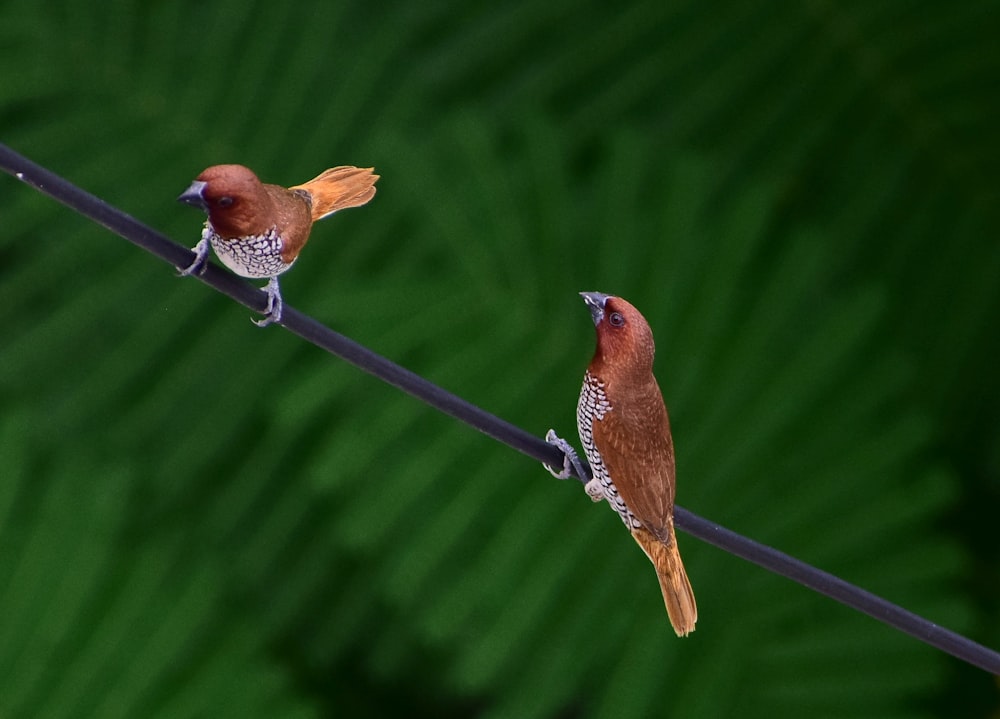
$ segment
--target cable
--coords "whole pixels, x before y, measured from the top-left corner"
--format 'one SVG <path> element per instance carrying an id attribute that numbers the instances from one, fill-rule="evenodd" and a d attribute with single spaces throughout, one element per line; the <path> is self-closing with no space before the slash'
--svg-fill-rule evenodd
<path id="1" fill-rule="evenodd" d="M 725 551 L 792 580 L 889 625 L 987 672 L 1000 675 L 1000 654 L 957 633 L 941 627 L 882 598 L 786 554 L 727 529 L 677 506 L 674 524 L 683 531 Z M 431 406 L 542 463 L 557 467 L 563 466 L 563 452 L 546 441 L 470 403 L 286 305 L 280 324 L 299 336 Z M 22 181 L 178 268 L 189 265 L 193 257 L 191 251 L 0 143 L 0 168 Z M 250 284 L 210 263 L 200 280 L 254 311 L 263 312 L 266 306 L 265 294 Z M 589 480 L 589 468 L 582 464 L 582 473 L 581 482 Z"/>

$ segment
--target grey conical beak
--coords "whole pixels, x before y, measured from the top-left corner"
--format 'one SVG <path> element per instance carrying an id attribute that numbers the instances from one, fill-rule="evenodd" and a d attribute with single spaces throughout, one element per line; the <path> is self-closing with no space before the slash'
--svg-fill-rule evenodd
<path id="1" fill-rule="evenodd" d="M 176 200 L 194 206 L 207 211 L 207 204 L 203 195 L 207 182 L 195 180 Z"/>
<path id="2" fill-rule="evenodd" d="M 600 324 L 604 316 L 605 305 L 610 296 L 599 292 L 581 292 L 580 294 L 583 298 L 589 309 L 595 326 Z"/>

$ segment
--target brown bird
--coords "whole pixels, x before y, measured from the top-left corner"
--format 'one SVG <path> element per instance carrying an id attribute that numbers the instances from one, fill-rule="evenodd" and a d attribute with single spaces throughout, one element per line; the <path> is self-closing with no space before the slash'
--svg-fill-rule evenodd
<path id="1" fill-rule="evenodd" d="M 221 262 L 238 275 L 251 278 L 269 278 L 268 285 L 263 290 L 268 296 L 266 316 L 255 324 L 264 326 L 281 320 L 283 304 L 277 277 L 292 266 L 308 239 L 313 223 L 337 211 L 366 204 L 375 194 L 375 183 L 379 178 L 372 169 L 343 166 L 328 169 L 309 182 L 289 188 L 262 183 L 251 170 L 241 165 L 217 165 L 205 169 L 177 200 L 206 210 L 208 217 L 201 239 L 193 249 L 197 258 L 179 273 L 183 276 L 203 273 L 210 246 Z"/>
<path id="2" fill-rule="evenodd" d="M 597 345 L 595 354 L 586 372 L 577 410 L 578 432 L 594 476 L 586 486 L 587 493 L 595 502 L 605 498 L 617 512 L 655 568 L 670 621 L 678 636 L 685 636 L 694 630 L 697 617 L 695 598 L 677 547 L 673 517 L 675 493 L 675 459 L 668 415 L 658 384 L 653 374 L 654 342 L 650 327 L 639 311 L 624 299 L 595 292 L 580 293 L 589 307 L 596 328 Z"/>

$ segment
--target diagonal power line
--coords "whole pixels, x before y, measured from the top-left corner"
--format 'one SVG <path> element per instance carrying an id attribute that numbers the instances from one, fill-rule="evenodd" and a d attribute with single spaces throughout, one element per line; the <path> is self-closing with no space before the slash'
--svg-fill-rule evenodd
<path id="1" fill-rule="evenodd" d="M 936 624 L 874 594 L 775 549 L 748 538 L 676 506 L 675 525 L 683 531 L 725 551 L 792 580 L 889 625 L 987 672 L 1000 675 L 1000 653 Z M 563 466 L 563 452 L 536 436 L 468 402 L 286 305 L 279 323 L 293 333 L 441 411 L 536 460 L 555 467 Z M 193 259 L 191 251 L 0 143 L 0 169 L 176 267 L 187 267 Z M 252 310 L 263 313 L 267 307 L 264 293 L 244 280 L 209 263 L 200 280 Z M 582 482 L 589 479 L 589 469 L 584 464 L 581 478 Z"/>

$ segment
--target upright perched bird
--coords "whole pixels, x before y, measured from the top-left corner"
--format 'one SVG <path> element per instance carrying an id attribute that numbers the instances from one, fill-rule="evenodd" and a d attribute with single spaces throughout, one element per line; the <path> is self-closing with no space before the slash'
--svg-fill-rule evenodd
<path id="1" fill-rule="evenodd" d="M 252 278 L 270 278 L 265 290 L 268 297 L 266 317 L 255 324 L 263 326 L 280 321 L 283 305 L 277 277 L 291 267 L 308 239 L 313 223 L 339 210 L 364 205 L 374 196 L 378 178 L 371 168 L 344 166 L 328 169 L 307 183 L 289 188 L 262 183 L 251 170 L 241 165 L 217 165 L 205 169 L 177 199 L 207 211 L 208 217 L 201 239 L 193 249 L 196 254 L 194 262 L 179 274 L 183 276 L 203 273 L 210 245 L 223 264 L 240 276 Z"/>
<path id="2" fill-rule="evenodd" d="M 586 372 L 577 410 L 578 432 L 594 476 L 586 486 L 587 493 L 595 502 L 605 498 L 617 512 L 655 568 L 670 621 L 677 635 L 684 636 L 694 630 L 697 617 L 695 598 L 677 547 L 673 519 L 675 491 L 675 459 L 668 415 L 659 387 L 653 374 L 654 342 L 650 327 L 639 311 L 624 299 L 595 292 L 580 293 L 589 308 L 596 327 L 597 341 L 596 352 Z"/>

